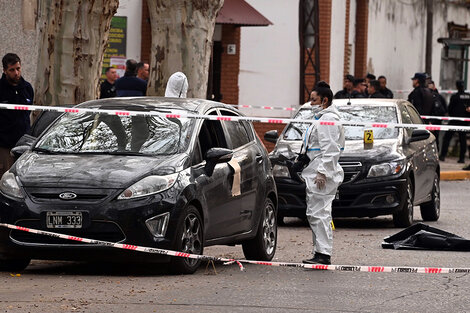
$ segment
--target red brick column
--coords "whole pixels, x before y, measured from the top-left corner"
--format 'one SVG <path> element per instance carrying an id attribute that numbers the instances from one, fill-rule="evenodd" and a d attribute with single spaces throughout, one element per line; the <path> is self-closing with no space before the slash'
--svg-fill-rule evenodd
<path id="1" fill-rule="evenodd" d="M 343 76 L 349 74 L 350 70 L 350 64 L 351 52 L 349 48 L 349 41 L 350 21 L 350 0 L 346 0 L 345 30 L 344 47 L 344 61 Z"/>
<path id="2" fill-rule="evenodd" d="M 355 71 L 354 76 L 359 77 L 365 77 L 367 68 L 367 52 L 368 30 L 368 10 L 369 0 L 357 0 L 356 17 L 356 35 L 355 58 Z"/>
<path id="3" fill-rule="evenodd" d="M 332 1 L 332 0 L 318 0 L 319 10 L 319 45 L 320 67 L 320 80 L 325 80 L 323 81 L 329 82 L 330 74 L 330 63 L 331 29 Z"/>
<path id="4" fill-rule="evenodd" d="M 137 60 L 138 62 L 141 61 L 145 63 L 150 63 L 150 54 L 152 37 L 151 36 L 151 31 L 150 18 L 148 9 L 147 0 L 142 0 L 142 17 L 141 28 L 142 26 L 141 33 L 141 60 Z"/>
<path id="5" fill-rule="evenodd" d="M 222 102 L 229 104 L 238 104 L 239 98 L 239 89 L 238 82 L 240 63 L 240 27 L 232 25 L 223 25 L 222 32 L 222 43 L 223 51 L 221 59 L 221 86 Z M 227 52 L 227 46 L 230 44 L 236 44 L 236 53 L 229 55 Z"/>

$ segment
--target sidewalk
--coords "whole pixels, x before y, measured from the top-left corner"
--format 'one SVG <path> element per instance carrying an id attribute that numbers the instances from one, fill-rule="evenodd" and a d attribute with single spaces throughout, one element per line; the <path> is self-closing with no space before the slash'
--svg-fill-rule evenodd
<path id="1" fill-rule="evenodd" d="M 465 164 L 457 163 L 458 157 L 446 157 L 445 161 L 440 161 L 440 177 L 441 181 L 458 180 L 470 180 L 470 171 L 466 170 L 462 170 L 462 168 L 470 164 L 470 160 L 466 157 Z"/>

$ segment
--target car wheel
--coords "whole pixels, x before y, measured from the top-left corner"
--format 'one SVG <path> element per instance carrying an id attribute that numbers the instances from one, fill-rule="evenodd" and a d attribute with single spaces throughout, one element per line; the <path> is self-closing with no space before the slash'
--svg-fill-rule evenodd
<path id="1" fill-rule="evenodd" d="M 277 229 L 276 212 L 274 204 L 270 199 L 266 199 L 265 202 L 260 222 L 256 236 L 252 239 L 243 243 L 242 246 L 246 259 L 251 260 L 270 261 L 274 256 L 276 250 L 277 238 Z"/>
<path id="2" fill-rule="evenodd" d="M 183 213 L 183 218 L 182 222 L 178 227 L 175 249 L 177 251 L 193 254 L 203 254 L 203 225 L 201 217 L 197 209 L 192 206 L 188 206 Z M 195 272 L 201 263 L 201 260 L 181 257 L 172 257 L 170 267 L 171 272 L 178 274 L 191 274 Z"/>
<path id="3" fill-rule="evenodd" d="M 421 204 L 420 207 L 421 215 L 424 221 L 437 221 L 440 216 L 440 181 L 438 173 L 435 173 L 433 184 L 433 187 L 431 193 L 431 201 Z"/>
<path id="4" fill-rule="evenodd" d="M 413 223 L 413 183 L 409 177 L 407 180 L 407 186 L 406 197 L 405 201 L 401 210 L 393 214 L 393 220 L 395 227 L 410 227 Z"/>
<path id="5" fill-rule="evenodd" d="M 0 271 L 17 272 L 23 271 L 30 263 L 31 259 L 1 259 L 0 257 Z"/>

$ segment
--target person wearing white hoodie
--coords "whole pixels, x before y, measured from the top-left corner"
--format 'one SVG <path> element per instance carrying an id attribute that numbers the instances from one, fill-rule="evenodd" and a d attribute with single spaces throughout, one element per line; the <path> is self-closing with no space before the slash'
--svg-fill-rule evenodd
<path id="1" fill-rule="evenodd" d="M 165 92 L 165 97 L 186 98 L 189 85 L 188 84 L 188 80 L 185 74 L 181 72 L 174 72 L 170 77 L 167 84 Z"/>
<path id="2" fill-rule="evenodd" d="M 300 155 L 307 155 L 308 164 L 301 172 L 306 184 L 306 196 L 307 208 L 306 213 L 312 232 L 314 248 L 314 258 L 302 261 L 309 264 L 331 264 L 331 258 L 333 241 L 332 224 L 332 202 L 335 197 L 338 187 L 342 183 L 344 176 L 343 170 L 339 163 L 339 159 L 345 144 L 343 125 L 322 125 L 318 123 L 312 123 L 305 133 Z M 320 111 L 315 114 L 315 119 L 321 121 L 340 121 L 338 109 L 332 103 L 333 95 L 329 85 L 325 81 L 320 81 L 311 95 L 311 106 L 321 106 Z"/>

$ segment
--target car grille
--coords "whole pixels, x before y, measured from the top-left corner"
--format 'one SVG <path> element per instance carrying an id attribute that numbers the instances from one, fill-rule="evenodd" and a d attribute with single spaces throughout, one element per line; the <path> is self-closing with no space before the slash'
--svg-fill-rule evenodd
<path id="1" fill-rule="evenodd" d="M 362 169 L 362 163 L 360 162 L 346 162 L 340 161 L 342 162 L 339 162 L 342 168 L 343 168 L 344 174 L 343 184 L 346 183 L 354 181 L 359 175 Z"/>
<path id="2" fill-rule="evenodd" d="M 125 240 L 125 236 L 119 226 L 115 222 L 101 221 L 91 221 L 90 226 L 85 229 L 45 229 L 41 225 L 40 220 L 21 220 L 15 224 L 19 226 L 41 230 L 50 231 L 72 236 L 81 237 L 98 240 L 114 242 L 120 242 Z M 12 230 L 10 234 L 11 239 L 24 244 L 41 245 L 93 245 L 85 243 L 53 237 L 44 235 L 40 235 L 18 230 Z"/>
<path id="3" fill-rule="evenodd" d="M 77 195 L 72 201 L 89 202 L 93 202 L 100 201 L 105 199 L 115 191 L 111 189 L 73 189 L 53 188 L 36 188 L 28 187 L 24 189 L 30 197 L 33 202 L 39 203 L 47 201 L 48 202 L 58 202 L 69 201 L 71 200 L 64 200 L 59 197 L 60 194 L 64 192 L 72 192 Z"/>

